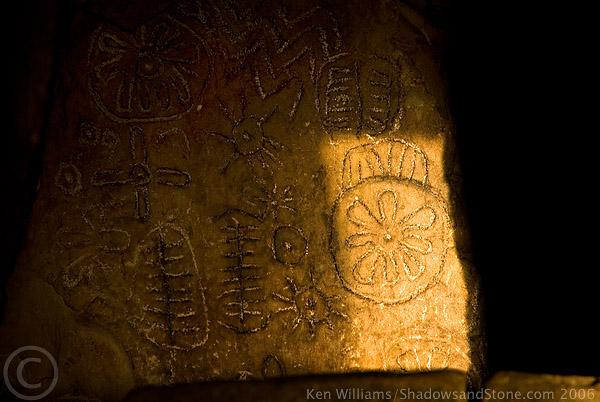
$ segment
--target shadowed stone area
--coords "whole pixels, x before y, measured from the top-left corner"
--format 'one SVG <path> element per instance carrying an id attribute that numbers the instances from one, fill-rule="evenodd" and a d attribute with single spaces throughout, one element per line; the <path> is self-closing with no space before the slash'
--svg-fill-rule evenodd
<path id="1" fill-rule="evenodd" d="M 464 373 L 476 384 L 484 368 L 478 282 L 470 260 L 469 236 L 462 210 L 453 125 L 428 25 L 408 6 L 382 0 L 377 2 L 180 1 L 104 5 L 94 2 L 73 9 L 58 63 L 42 173 L 26 242 L 8 286 L 0 354 L 5 357 L 24 344 L 41 346 L 56 358 L 59 376 L 51 395 L 119 400 L 135 388 L 195 382 L 365 372 L 411 373 L 449 369 Z M 29 383 L 52 380 L 52 365 L 41 365 L 29 374 Z"/>
<path id="2" fill-rule="evenodd" d="M 600 378 L 588 376 L 564 376 L 544 374 L 538 374 L 503 371 L 493 375 L 487 382 L 483 401 L 513 401 L 527 399 L 558 401 L 562 400 L 575 401 L 600 401 Z"/>
<path id="3" fill-rule="evenodd" d="M 167 389 L 145 388 L 133 392 L 126 398 L 126 402 L 167 400 L 176 402 L 195 401 L 201 394 L 204 401 L 230 400 L 235 401 L 259 401 L 266 400 L 289 401 L 326 400 L 338 401 L 345 400 L 369 400 L 446 401 L 450 400 L 459 401 L 473 400 L 496 401 L 538 400 L 557 401 L 563 400 L 574 401 L 587 401 L 591 402 L 600 400 L 600 383 L 597 378 L 580 376 L 566 376 L 512 372 L 499 372 L 493 375 L 481 389 L 467 390 L 466 376 L 458 372 L 447 371 L 404 375 L 363 374 L 359 375 L 304 377 L 256 382 L 241 382 L 232 387 L 231 383 L 221 382 L 187 385 Z"/>
<path id="4" fill-rule="evenodd" d="M 449 371 L 404 375 L 353 374 L 342 376 L 314 376 L 256 382 L 240 382 L 234 387 L 226 382 L 186 385 L 170 389 L 162 389 L 148 388 L 135 391 L 126 398 L 126 402 L 144 401 L 148 402 L 168 400 L 174 402 L 197 401 L 200 394 L 203 401 L 255 401 L 274 400 L 284 402 L 315 400 L 328 400 L 332 401 L 355 400 L 421 400 L 440 401 L 445 400 L 466 401 L 466 378 L 463 373 Z"/>

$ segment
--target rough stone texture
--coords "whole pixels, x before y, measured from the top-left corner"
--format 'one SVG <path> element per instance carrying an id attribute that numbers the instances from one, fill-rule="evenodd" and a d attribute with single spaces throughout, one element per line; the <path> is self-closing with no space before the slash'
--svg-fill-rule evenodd
<path id="1" fill-rule="evenodd" d="M 203 401 L 242 401 L 247 402 L 271 400 L 285 402 L 316 400 L 329 400 L 333 401 L 354 400 L 401 400 L 414 401 L 418 400 L 433 401 L 466 401 L 466 375 L 458 372 L 436 372 L 405 375 L 379 375 L 375 374 L 335 376 L 316 376 L 256 382 L 243 382 L 233 385 L 227 382 L 188 385 L 171 388 L 158 389 L 154 388 L 141 389 L 130 394 L 124 401 L 131 402 L 142 401 L 146 402 L 163 401 L 180 402 L 197 401 L 200 395 Z"/>
<path id="2" fill-rule="evenodd" d="M 528 399 L 560 401 L 600 401 L 600 378 L 580 376 L 567 376 L 513 372 L 507 372 L 495 373 L 487 382 L 485 388 L 484 401 L 493 401 L 500 400 L 507 402 Z"/>
<path id="3" fill-rule="evenodd" d="M 395 2 L 237 2 L 181 2 L 170 5 L 160 2 L 90 2 L 74 8 L 60 55 L 41 180 L 24 251 L 10 280 L 0 353 L 6 356 L 24 344 L 42 346 L 57 358 L 60 379 L 52 395 L 87 396 L 116 401 L 135 387 L 205 381 L 367 371 L 412 372 L 443 369 L 467 370 L 475 380 L 483 367 L 477 280 L 468 258 L 468 234 L 460 203 L 460 174 L 455 156 L 453 126 L 427 23 L 407 7 Z M 32 378 L 48 378 L 51 367 L 42 366 Z"/>

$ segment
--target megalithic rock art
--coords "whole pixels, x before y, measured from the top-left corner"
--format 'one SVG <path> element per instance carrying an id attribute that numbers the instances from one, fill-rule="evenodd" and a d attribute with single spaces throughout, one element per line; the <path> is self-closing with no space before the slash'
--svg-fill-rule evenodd
<path id="1" fill-rule="evenodd" d="M 469 229 L 463 214 L 455 131 L 440 65 L 438 43 L 425 19 L 402 2 L 315 0 L 220 0 L 134 1 L 66 3 L 57 46 L 54 86 L 48 110 L 41 174 L 25 243 L 7 286 L 4 319 L 0 327 L 0 355 L 7 356 L 25 345 L 39 345 L 55 357 L 60 374 L 50 398 L 119 401 L 136 388 L 208 381 L 264 379 L 289 376 L 343 374 L 368 371 L 392 373 L 455 370 L 477 382 L 485 366 L 478 283 L 471 260 Z M 39 378 L 50 379 L 49 367 L 40 365 Z M 18 372 L 9 377 L 17 387 Z"/>
<path id="2" fill-rule="evenodd" d="M 343 191 L 335 201 L 332 212 L 331 248 L 338 275 L 345 287 L 361 297 L 388 304 L 407 302 L 425 291 L 436 282 L 443 267 L 449 243 L 449 220 L 445 201 L 427 183 L 427 159 L 424 153 L 414 145 L 402 140 L 384 140 L 376 143 L 353 148 L 345 154 L 343 170 Z"/>

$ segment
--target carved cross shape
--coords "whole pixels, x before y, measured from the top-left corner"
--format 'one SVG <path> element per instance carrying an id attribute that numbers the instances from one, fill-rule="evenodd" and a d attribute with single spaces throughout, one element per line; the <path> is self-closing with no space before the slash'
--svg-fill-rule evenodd
<path id="1" fill-rule="evenodd" d="M 113 169 L 98 171 L 95 172 L 92 178 L 92 185 L 97 187 L 112 186 L 131 185 L 133 188 L 135 204 L 135 214 L 137 219 L 141 221 L 145 221 L 150 217 L 151 207 L 148 189 L 148 185 L 152 182 L 165 186 L 186 187 L 191 183 L 191 175 L 187 172 L 178 169 L 165 167 L 158 167 L 153 170 L 149 167 L 145 136 L 143 130 L 138 127 L 132 127 L 130 131 L 131 165 L 128 170 Z"/>

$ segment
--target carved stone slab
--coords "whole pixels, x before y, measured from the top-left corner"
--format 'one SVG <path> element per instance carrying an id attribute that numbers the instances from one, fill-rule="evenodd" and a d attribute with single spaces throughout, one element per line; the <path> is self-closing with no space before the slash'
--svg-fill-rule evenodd
<path id="1" fill-rule="evenodd" d="M 396 1 L 180 1 L 170 5 L 160 2 L 111 2 L 103 8 L 94 2 L 73 11 L 59 59 L 40 184 L 25 247 L 7 289 L 8 297 L 0 353 L 9 354 L 24 344 L 45 347 L 58 361 L 59 380 L 52 394 L 117 400 L 136 387 L 215 380 L 260 379 L 284 376 L 380 371 L 398 373 L 452 369 L 467 372 L 476 380 L 483 366 L 478 284 L 469 260 L 468 231 L 463 218 L 453 127 L 435 54 L 421 29 L 427 23 Z"/>

